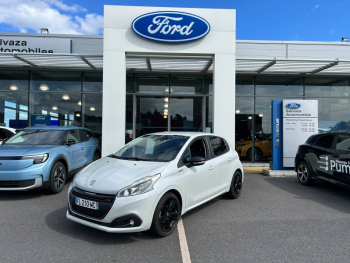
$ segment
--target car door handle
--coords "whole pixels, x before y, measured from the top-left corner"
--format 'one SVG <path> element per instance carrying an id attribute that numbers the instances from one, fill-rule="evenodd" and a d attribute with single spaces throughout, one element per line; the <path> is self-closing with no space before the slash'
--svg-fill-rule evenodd
<path id="1" fill-rule="evenodd" d="M 232 161 L 233 159 L 233 157 L 229 157 L 228 160 L 228 161 Z"/>
<path id="2" fill-rule="evenodd" d="M 94 145 L 91 145 L 91 147 L 94 147 Z"/>
<path id="3" fill-rule="evenodd" d="M 332 154 L 332 157 L 339 158 L 341 156 L 338 154 Z"/>
<path id="4" fill-rule="evenodd" d="M 81 150 L 84 150 L 84 147 L 81 147 Z"/>
<path id="5" fill-rule="evenodd" d="M 216 167 L 212 165 L 210 166 L 209 167 L 209 168 L 207 169 L 212 170 Z"/>

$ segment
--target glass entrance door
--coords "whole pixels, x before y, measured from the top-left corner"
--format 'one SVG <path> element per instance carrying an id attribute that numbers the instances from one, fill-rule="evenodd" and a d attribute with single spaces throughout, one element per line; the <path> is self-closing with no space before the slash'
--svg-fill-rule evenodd
<path id="1" fill-rule="evenodd" d="M 135 134 L 135 138 L 150 133 L 166 131 L 203 131 L 203 97 L 137 97 L 137 98 Z"/>
<path id="2" fill-rule="evenodd" d="M 136 137 L 138 137 L 150 133 L 166 131 L 168 130 L 168 120 L 167 116 L 168 108 L 168 104 L 165 100 L 165 97 L 137 97 L 137 103 L 136 126 Z"/>
<path id="3" fill-rule="evenodd" d="M 202 111 L 203 113 L 202 98 L 200 97 L 198 98 L 171 98 L 170 103 L 170 131 L 202 131 Z"/>

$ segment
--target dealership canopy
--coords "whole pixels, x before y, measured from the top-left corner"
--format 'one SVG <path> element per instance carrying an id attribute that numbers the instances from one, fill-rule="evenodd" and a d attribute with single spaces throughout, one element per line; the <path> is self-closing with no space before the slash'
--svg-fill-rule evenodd
<path id="1" fill-rule="evenodd" d="M 236 72 L 250 74 L 333 74 L 350 74 L 350 60 L 343 60 L 335 59 L 331 60 L 321 59 L 294 59 L 264 58 L 248 58 L 238 57 L 236 60 Z M 60 69 L 93 70 L 103 70 L 103 55 L 81 54 L 60 54 L 16 53 L 6 53 L 2 52 L 0 55 L 0 67 L 7 68 L 11 67 L 33 69 Z M 126 54 L 126 70 L 129 72 L 186 72 L 201 73 L 212 72 L 215 60 L 213 56 L 189 56 L 167 55 L 148 55 Z"/>

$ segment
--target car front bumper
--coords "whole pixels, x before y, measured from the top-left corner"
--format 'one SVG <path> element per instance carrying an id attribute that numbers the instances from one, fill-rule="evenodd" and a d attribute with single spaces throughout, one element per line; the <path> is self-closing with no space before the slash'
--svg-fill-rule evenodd
<path id="1" fill-rule="evenodd" d="M 45 181 L 45 177 L 47 182 L 50 170 L 50 166 L 48 162 L 46 162 L 42 164 L 33 165 L 22 169 L 16 170 L 0 170 L 0 191 L 6 190 L 9 191 L 14 191 L 29 190 L 37 188 L 42 187 Z"/>
<path id="2" fill-rule="evenodd" d="M 77 212 L 72 209 L 70 201 L 68 203 L 68 210 L 66 214 L 67 219 L 71 220 L 75 222 L 107 232 L 112 233 L 124 233 L 139 232 L 149 230 L 151 226 L 154 212 L 159 197 L 159 193 L 155 190 L 153 190 L 146 193 L 134 196 L 124 197 L 116 197 L 116 198 L 111 208 L 105 217 L 101 220 L 84 215 Z M 129 216 L 130 215 L 137 216 L 140 220 L 140 226 L 113 227 L 113 223 L 120 218 Z M 72 184 L 68 191 L 68 200 L 70 200 L 69 196 L 72 189 Z"/>
<path id="3" fill-rule="evenodd" d="M 41 176 L 34 179 L 26 180 L 22 180 L 18 181 L 14 180 L 10 181 L 0 181 L 0 191 L 18 191 L 29 190 L 41 187 L 43 185 L 43 181 Z"/>

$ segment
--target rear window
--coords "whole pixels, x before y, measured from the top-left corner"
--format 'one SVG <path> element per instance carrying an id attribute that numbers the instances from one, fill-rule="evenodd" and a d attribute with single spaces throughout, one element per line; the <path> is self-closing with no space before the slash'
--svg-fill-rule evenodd
<path id="1" fill-rule="evenodd" d="M 332 146 L 332 145 L 335 135 L 325 135 L 323 136 L 322 136 L 316 141 L 316 145 L 320 147 L 329 148 L 333 147 Z"/>
<path id="2" fill-rule="evenodd" d="M 316 140 L 317 140 L 319 136 L 317 135 L 313 135 L 311 136 L 307 139 L 306 143 L 310 144 L 314 144 Z"/>
<path id="3" fill-rule="evenodd" d="M 215 157 L 219 156 L 223 154 L 224 154 L 229 151 L 229 149 L 227 144 L 224 139 L 223 139 L 219 137 L 212 137 L 211 136 L 210 141 L 214 154 Z"/>
<path id="4" fill-rule="evenodd" d="M 336 149 L 337 150 L 349 151 L 350 149 L 350 135 L 339 135 L 337 140 Z"/>

